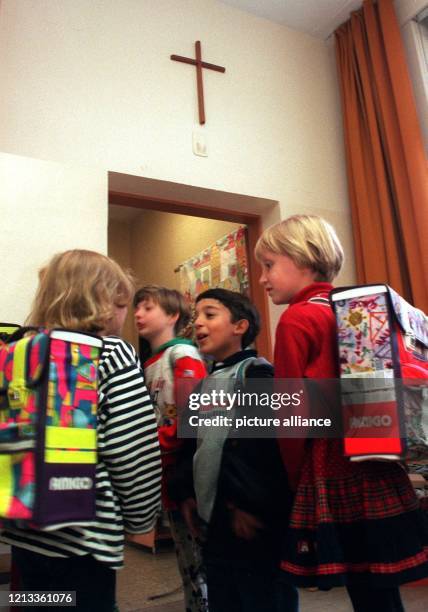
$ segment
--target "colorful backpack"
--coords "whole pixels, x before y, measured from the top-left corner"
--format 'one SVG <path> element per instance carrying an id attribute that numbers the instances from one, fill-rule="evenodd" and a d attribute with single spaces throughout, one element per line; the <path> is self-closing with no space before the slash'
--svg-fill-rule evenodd
<path id="1" fill-rule="evenodd" d="M 95 519 L 95 474 L 97 459 L 97 442 L 98 364 L 102 343 L 101 338 L 87 334 L 63 330 L 33 332 L 12 343 L 0 342 L 0 518 L 6 526 L 8 522 L 39 529 L 52 529 L 67 525 L 87 524 Z"/>
<path id="2" fill-rule="evenodd" d="M 354 287 L 337 288 L 331 292 L 330 299 L 336 316 L 343 413 L 345 455 L 354 460 L 375 459 L 405 459 L 413 463 L 428 463 L 428 317 L 422 312 L 409 304 L 387 285 L 379 284 Z"/>

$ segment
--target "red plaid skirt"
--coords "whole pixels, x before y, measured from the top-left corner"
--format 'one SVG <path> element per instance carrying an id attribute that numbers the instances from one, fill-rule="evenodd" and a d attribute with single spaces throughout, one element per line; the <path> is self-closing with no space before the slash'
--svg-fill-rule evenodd
<path id="1" fill-rule="evenodd" d="M 299 586 L 317 586 L 321 588 L 367 582 L 374 586 L 392 586 L 428 576 L 428 520 L 426 514 L 420 511 L 419 504 L 406 473 L 399 463 L 374 461 L 352 462 L 343 456 L 342 440 L 313 440 L 309 444 L 290 518 L 290 522 L 284 542 L 282 569 L 290 580 Z"/>

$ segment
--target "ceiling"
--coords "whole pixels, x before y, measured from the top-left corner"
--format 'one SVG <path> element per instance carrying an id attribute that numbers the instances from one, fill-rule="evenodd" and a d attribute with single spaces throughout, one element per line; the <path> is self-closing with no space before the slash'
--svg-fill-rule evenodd
<path id="1" fill-rule="evenodd" d="M 352 10 L 359 9 L 362 5 L 362 0 L 219 0 L 223 3 L 238 9 L 255 14 L 260 17 L 279 23 L 320 38 L 325 39 L 342 23 L 347 20 Z"/>

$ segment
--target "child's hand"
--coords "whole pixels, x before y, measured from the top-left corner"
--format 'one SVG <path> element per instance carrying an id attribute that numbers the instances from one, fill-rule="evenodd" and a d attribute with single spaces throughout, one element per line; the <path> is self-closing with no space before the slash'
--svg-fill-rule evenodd
<path id="1" fill-rule="evenodd" d="M 231 513 L 231 525 L 234 532 L 237 537 L 246 540 L 251 540 L 255 538 L 260 531 L 264 529 L 264 524 L 255 516 L 233 506 L 229 506 Z"/>
<path id="2" fill-rule="evenodd" d="M 196 499 L 192 498 L 188 498 L 180 504 L 180 510 L 182 514 L 186 524 L 191 534 L 194 539 L 198 539 L 201 537 L 200 520 L 197 511 Z"/>

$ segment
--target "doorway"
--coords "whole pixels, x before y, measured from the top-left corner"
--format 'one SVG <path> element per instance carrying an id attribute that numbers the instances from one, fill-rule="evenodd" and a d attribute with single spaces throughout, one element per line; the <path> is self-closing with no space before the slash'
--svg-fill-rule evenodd
<path id="1" fill-rule="evenodd" d="M 208 201 L 207 194 L 212 195 L 211 190 L 174 185 L 178 198 L 162 197 L 151 194 L 158 192 L 165 196 L 165 189 L 171 191 L 171 183 L 157 181 L 109 172 L 109 253 L 122 264 L 135 269 L 132 263 L 132 237 L 139 226 L 144 229 L 140 238 L 144 241 L 144 232 L 149 236 L 148 245 L 149 259 L 143 258 L 152 268 L 152 273 L 143 274 L 141 270 L 136 270 L 139 282 L 149 283 L 160 282 L 156 275 L 157 264 L 167 262 L 168 238 L 161 240 L 159 232 L 165 230 L 171 234 L 171 227 L 176 220 L 176 232 L 181 233 L 180 239 L 190 243 L 196 234 L 206 235 L 206 239 L 201 248 L 209 247 L 214 241 L 242 225 L 246 227 L 248 258 L 249 294 L 260 313 L 262 324 L 256 345 L 259 354 L 272 360 L 272 343 L 269 306 L 266 294 L 258 282 L 259 268 L 252 255 L 255 244 L 264 227 L 278 220 L 279 214 L 277 202 L 219 192 L 215 192 L 215 205 Z M 131 318 L 125 326 L 125 334 L 134 344 L 137 340 Z M 180 288 L 171 276 L 175 267 L 169 264 L 169 280 L 160 283 L 176 288 Z M 183 188 L 198 192 L 189 200 L 183 198 Z M 156 243 L 162 244 L 156 253 Z M 228 207 L 221 206 L 222 202 Z M 112 238 L 115 234 L 114 245 Z"/>

